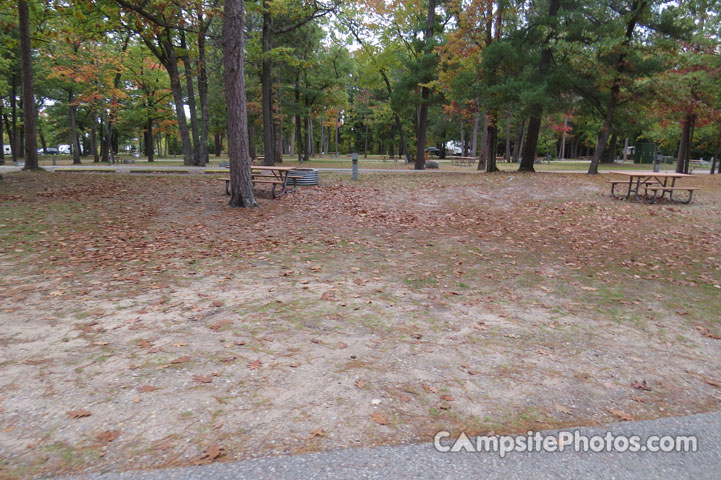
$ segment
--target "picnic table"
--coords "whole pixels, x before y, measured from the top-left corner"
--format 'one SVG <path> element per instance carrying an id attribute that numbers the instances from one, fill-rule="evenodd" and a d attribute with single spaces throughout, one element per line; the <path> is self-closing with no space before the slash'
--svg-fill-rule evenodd
<path id="1" fill-rule="evenodd" d="M 625 180 L 612 180 L 608 182 L 611 184 L 611 196 L 618 198 L 623 198 L 628 199 L 633 194 L 635 200 L 639 200 L 639 194 L 641 189 L 643 189 L 645 197 L 652 203 L 662 198 L 667 194 L 670 201 L 681 203 L 690 203 L 693 193 L 698 187 L 680 186 L 676 187 L 676 180 L 691 176 L 691 175 L 672 172 L 632 171 L 617 171 L 613 174 L 621 175 L 629 178 Z M 688 197 L 687 201 L 673 199 L 673 194 L 677 191 L 684 191 L 688 192 Z M 623 190 L 626 190 L 626 194 L 616 195 L 615 188 L 621 184 Z"/>
<path id="2" fill-rule="evenodd" d="M 272 186 L 271 192 L 273 198 L 295 191 L 297 179 L 303 177 L 292 174 L 298 167 L 274 166 L 251 165 L 251 177 L 254 186 L 260 184 L 268 184 Z M 225 182 L 226 194 L 230 195 L 230 178 L 220 178 Z M 276 187 L 280 187 L 280 193 L 276 194 Z M 292 184 L 292 189 L 287 188 Z"/>
<path id="3" fill-rule="evenodd" d="M 472 166 L 476 163 L 477 159 L 474 157 L 463 157 L 459 156 L 457 157 L 455 156 L 451 158 L 451 162 L 452 166 Z"/>

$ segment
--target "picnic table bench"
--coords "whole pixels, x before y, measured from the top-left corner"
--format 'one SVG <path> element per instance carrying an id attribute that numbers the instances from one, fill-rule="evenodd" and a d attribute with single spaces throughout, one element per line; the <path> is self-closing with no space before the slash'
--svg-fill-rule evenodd
<path id="1" fill-rule="evenodd" d="M 614 172 L 612 173 L 628 177 L 628 180 L 612 180 L 607 183 L 611 183 L 611 196 L 615 198 L 630 198 L 632 194 L 636 200 L 640 200 L 639 194 L 641 189 L 646 200 L 650 203 L 655 203 L 658 199 L 662 199 L 667 194 L 670 201 L 674 202 L 687 204 L 691 202 L 693 196 L 693 192 L 699 188 L 691 186 L 675 186 L 676 180 L 692 176 L 685 174 L 669 172 L 627 171 L 621 172 Z M 688 192 L 688 198 L 685 200 L 680 200 L 674 199 L 673 194 L 678 191 L 684 191 Z M 616 187 L 620 185 L 626 190 L 625 196 L 623 193 L 619 195 L 615 192 Z"/>
<path id="2" fill-rule="evenodd" d="M 294 192 L 296 188 L 296 181 L 304 176 L 296 175 L 292 175 L 292 172 L 296 170 L 296 167 L 268 166 L 261 166 L 251 165 L 251 178 L 254 186 L 260 184 L 267 184 L 272 186 L 271 190 L 272 198 L 276 198 L 281 195 L 288 193 Z M 230 178 L 220 178 L 219 180 L 224 181 L 226 194 L 230 196 Z M 280 187 L 280 193 L 276 193 L 277 187 Z M 292 184 L 292 189 L 287 188 Z"/>

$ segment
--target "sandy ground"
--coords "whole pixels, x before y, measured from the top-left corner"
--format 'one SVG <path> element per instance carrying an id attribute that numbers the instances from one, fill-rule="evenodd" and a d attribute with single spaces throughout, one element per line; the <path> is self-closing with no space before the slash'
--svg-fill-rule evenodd
<path id="1" fill-rule="evenodd" d="M 323 184 L 273 201 L 261 192 L 259 210 L 230 210 L 217 180 L 202 178 L 46 174 L 10 174 L 0 185 L 0 346 L 0 477 L 29 478 L 42 474 L 158 467 L 365 445 L 424 441 L 438 430 L 503 433 L 546 427 L 587 425 L 717 410 L 721 402 L 719 299 L 721 295 L 721 176 L 693 179 L 703 188 L 692 206 L 648 205 L 609 199 L 605 179 L 570 175 L 499 175 L 416 178 L 382 174 L 353 185 L 339 176 L 323 177 Z"/>

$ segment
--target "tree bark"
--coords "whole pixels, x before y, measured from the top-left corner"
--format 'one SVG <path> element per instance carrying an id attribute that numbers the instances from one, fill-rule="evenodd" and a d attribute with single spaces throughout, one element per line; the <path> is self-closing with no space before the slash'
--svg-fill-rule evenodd
<path id="1" fill-rule="evenodd" d="M 488 154 L 485 172 L 490 173 L 498 171 L 496 163 L 497 151 L 497 131 L 498 133 L 497 120 L 498 115 L 496 110 L 489 112 L 488 118 L 487 135 Z"/>
<path id="2" fill-rule="evenodd" d="M 275 161 L 279 163 L 283 163 L 283 126 L 282 103 L 280 76 L 277 76 L 277 114 L 275 117 L 274 131 L 275 141 Z"/>
<path id="3" fill-rule="evenodd" d="M 339 120 L 336 116 L 334 119 L 335 125 L 335 158 L 339 158 L 339 128 L 338 123 L 339 125 Z"/>
<path id="4" fill-rule="evenodd" d="M 421 170 L 425 169 L 425 156 L 426 138 L 430 92 L 429 87 L 423 86 L 421 89 L 421 101 L 419 111 L 416 137 L 417 137 L 415 165 L 415 170 Z M 426 49 L 430 44 L 434 34 L 435 12 L 436 0 L 429 0 L 428 5 L 428 10 L 425 29 L 424 39 L 426 43 Z"/>
<path id="5" fill-rule="evenodd" d="M 479 123 L 479 116 L 480 116 L 479 112 L 475 112 L 473 118 L 473 123 L 471 141 L 471 149 L 470 156 L 475 158 L 477 154 L 477 146 Z"/>
<path id="6" fill-rule="evenodd" d="M 568 116 L 564 114 L 564 125 L 562 135 L 561 145 L 559 155 L 560 160 L 564 160 L 565 158 L 566 141 L 567 133 L 566 133 L 568 122 Z"/>
<path id="7" fill-rule="evenodd" d="M 486 111 L 482 113 L 483 120 L 482 127 L 481 150 L 477 169 L 481 171 L 485 170 L 488 159 L 488 153 L 489 149 L 488 140 L 488 116 Z"/>
<path id="8" fill-rule="evenodd" d="M 5 165 L 4 143 L 3 120 L 4 116 L 3 111 L 3 106 L 4 106 L 2 97 L 0 97 L 0 165 Z"/>
<path id="9" fill-rule="evenodd" d="M 18 9 L 20 44 L 22 81 L 22 88 L 24 112 L 25 158 L 25 163 L 24 170 L 33 170 L 38 168 L 37 142 L 35 112 L 32 63 L 29 10 L 27 0 L 18 0 Z"/>
<path id="10" fill-rule="evenodd" d="M 148 119 L 146 129 L 146 133 L 147 139 L 145 147 L 145 153 L 148 162 L 154 162 L 154 144 L 153 123 L 153 119 Z"/>
<path id="11" fill-rule="evenodd" d="M 511 157 L 511 114 L 509 110 L 506 115 L 506 123 L 505 146 L 505 151 L 504 158 L 506 163 L 510 163 Z"/>
<path id="12" fill-rule="evenodd" d="M 226 0 L 224 7 L 223 38 L 224 78 L 227 108 L 228 142 L 228 150 L 230 169 L 230 186 L 231 196 L 229 205 L 233 207 L 256 207 L 251 176 L 248 143 L 246 92 L 244 73 L 244 43 L 243 20 L 245 5 L 244 0 Z"/>
<path id="13" fill-rule="evenodd" d="M 191 125 L 193 152 L 193 165 L 198 165 L 202 166 L 200 158 L 200 128 L 198 123 L 196 102 L 195 97 L 193 65 L 188 48 L 185 35 L 181 30 L 181 47 L 183 54 L 180 58 L 183 63 L 186 84 L 186 88 Z"/>
<path id="14" fill-rule="evenodd" d="M 542 105 L 538 104 L 534 104 L 530 109 L 531 115 L 526 133 L 526 138 L 522 153 L 521 163 L 519 167 L 518 171 L 522 171 L 535 172 L 534 165 L 536 155 L 538 139 L 541 125 L 543 109 Z M 551 64 L 552 56 L 552 51 L 549 45 L 551 34 L 550 32 L 544 40 L 544 46 L 542 50 L 539 66 L 539 76 L 544 77 Z M 556 17 L 560 6 L 560 0 L 550 0 L 549 5 L 549 17 Z"/>
<path id="15" fill-rule="evenodd" d="M 73 161 L 73 165 L 81 164 L 80 155 L 80 146 L 78 141 L 77 126 L 77 107 L 74 103 L 74 95 L 73 90 L 71 87 L 68 91 L 69 119 L 70 127 L 70 144 L 72 149 Z"/>
<path id="16" fill-rule="evenodd" d="M 623 161 L 624 163 L 627 161 L 627 157 L 629 138 L 627 137 L 625 137 L 624 145 L 623 150 Z"/>
<path id="17" fill-rule="evenodd" d="M 169 75 L 171 91 L 173 96 L 181 141 L 183 152 L 184 165 L 195 165 L 194 153 L 184 107 L 183 91 L 178 66 L 178 59 L 175 51 L 175 47 L 172 43 L 168 32 L 165 32 L 165 38 L 161 38 L 160 42 L 162 43 L 165 55 L 163 62 Z"/>
<path id="18" fill-rule="evenodd" d="M 10 142 L 12 159 L 13 163 L 17 162 L 20 154 L 20 147 L 19 149 L 20 141 L 17 131 L 17 120 L 18 116 L 17 101 L 17 76 L 13 74 L 12 81 L 10 103 L 12 115 L 12 124 L 10 129 L 8 130 L 11 135 L 11 140 Z"/>
<path id="19" fill-rule="evenodd" d="M 199 165 L 206 165 L 209 160 L 209 152 L 208 148 L 209 138 L 209 127 L 210 119 L 208 93 L 207 58 L 206 57 L 206 27 L 203 27 L 198 34 L 198 86 L 201 115 L 201 127 L 198 152 L 199 152 Z M 202 24 L 203 19 L 201 14 L 200 19 Z"/>
<path id="20" fill-rule="evenodd" d="M 249 121 L 248 128 L 248 135 L 249 153 L 251 160 L 255 160 L 257 158 L 256 143 L 256 136 L 255 125 Z"/>
<path id="21" fill-rule="evenodd" d="M 694 115 L 690 114 L 687 114 L 681 123 L 681 137 L 676 168 L 675 172 L 687 174 L 689 169 L 689 158 L 691 137 L 691 133 L 695 120 Z"/>
<path id="22" fill-rule="evenodd" d="M 604 163 L 613 163 L 615 160 L 616 154 L 617 140 L 617 136 L 618 135 L 614 134 L 611 136 L 611 140 L 608 149 L 607 155 L 605 159 Z"/>
<path id="23" fill-rule="evenodd" d="M 90 144 L 93 156 L 93 163 L 99 163 L 100 159 L 98 154 L 97 145 L 97 123 L 98 119 L 94 112 L 91 116 Z"/>
<path id="24" fill-rule="evenodd" d="M 627 55 L 625 51 L 621 50 L 616 63 L 616 77 L 613 83 L 610 94 L 611 94 L 602 126 L 597 136 L 597 140 L 588 174 L 598 174 L 598 165 L 601 160 L 604 151 L 608 140 L 613 123 L 616 107 L 620 101 L 621 85 L 623 81 L 621 77 L 625 71 L 627 66 L 625 60 Z M 648 2 L 647 0 L 635 0 L 631 7 L 632 13 L 626 25 L 626 30 L 622 48 L 629 45 L 633 37 L 633 32 L 640 17 Z"/>
<path id="25" fill-rule="evenodd" d="M 272 62 L 270 56 L 270 51 L 272 48 L 272 29 L 270 9 L 268 0 L 263 0 L 262 4 L 263 8 L 263 19 L 261 43 L 262 53 L 262 63 L 261 80 L 263 127 L 264 161 L 263 165 L 274 165 L 275 160 L 274 153 L 273 109 L 272 86 Z"/>

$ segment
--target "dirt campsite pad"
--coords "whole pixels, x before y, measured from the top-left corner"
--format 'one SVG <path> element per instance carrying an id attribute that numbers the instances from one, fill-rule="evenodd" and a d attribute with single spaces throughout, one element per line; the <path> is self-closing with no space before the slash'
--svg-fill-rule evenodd
<path id="1" fill-rule="evenodd" d="M 717 410 L 721 404 L 721 177 L 698 176 L 698 200 L 687 206 L 625 202 L 609 199 L 606 178 L 556 174 L 432 175 L 373 174 L 354 184 L 344 175 L 324 175 L 321 185 L 275 200 L 261 193 L 261 209 L 231 209 L 216 179 L 200 177 L 26 173 L 7 175 L 0 185 L 0 478 L 173 466 L 347 447 L 428 441 L 437 430 L 505 433 L 560 426 L 589 425 Z"/>

